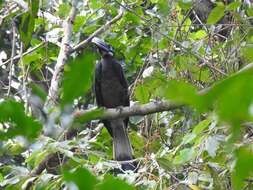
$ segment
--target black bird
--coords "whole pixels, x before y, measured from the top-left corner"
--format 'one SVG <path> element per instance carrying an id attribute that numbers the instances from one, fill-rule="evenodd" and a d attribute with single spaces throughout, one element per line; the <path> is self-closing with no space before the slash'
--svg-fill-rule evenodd
<path id="1" fill-rule="evenodd" d="M 128 85 L 124 75 L 122 67 L 118 61 L 113 56 L 114 52 L 113 47 L 96 37 L 91 40 L 97 47 L 102 58 L 100 62 L 96 65 L 95 76 L 95 91 L 97 104 L 99 107 L 114 108 L 118 108 L 122 106 L 129 106 L 129 102 Z M 118 161 L 123 161 L 132 160 L 133 158 L 131 145 L 128 137 L 127 130 L 128 122 L 129 118 L 119 118 L 121 119 L 107 120 L 102 121 L 113 139 L 113 148 L 114 158 Z M 134 164 L 129 162 L 122 164 L 122 170 L 134 170 L 135 168 Z"/>

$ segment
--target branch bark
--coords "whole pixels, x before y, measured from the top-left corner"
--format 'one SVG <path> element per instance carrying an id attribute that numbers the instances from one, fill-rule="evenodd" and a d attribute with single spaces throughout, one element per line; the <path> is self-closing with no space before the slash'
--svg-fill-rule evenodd
<path id="1" fill-rule="evenodd" d="M 94 109 L 78 111 L 74 113 L 74 117 L 77 121 L 82 119 L 85 115 L 89 115 L 88 120 L 85 121 L 89 121 L 99 119 L 101 120 L 106 119 L 115 119 L 133 116 L 142 116 L 154 113 L 160 112 L 173 110 L 181 107 L 183 106 L 174 102 L 166 101 L 154 101 L 143 105 L 135 104 L 133 106 L 129 107 L 125 107 L 113 109 L 102 109 L 100 113 L 102 114 L 90 114 L 97 110 L 100 110 L 98 109 Z"/>
<path id="2" fill-rule="evenodd" d="M 56 65 L 55 66 L 53 75 L 50 86 L 49 91 L 48 98 L 47 96 L 46 106 L 53 105 L 58 101 L 59 95 L 59 90 L 62 79 L 62 76 L 63 70 L 68 58 L 68 56 L 70 53 L 69 49 L 70 45 L 71 38 L 72 34 L 73 24 L 77 11 L 77 5 L 78 1 L 76 0 L 72 0 L 72 7 L 69 15 L 65 22 L 64 33 L 64 35 L 61 44 L 61 48 L 58 56 Z"/>

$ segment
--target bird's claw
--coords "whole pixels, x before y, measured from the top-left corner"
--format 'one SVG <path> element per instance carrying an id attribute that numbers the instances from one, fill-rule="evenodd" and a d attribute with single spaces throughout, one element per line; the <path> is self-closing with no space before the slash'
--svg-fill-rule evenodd
<path id="1" fill-rule="evenodd" d="M 116 109 L 116 111 L 119 111 L 121 113 L 123 110 L 124 106 L 117 106 Z"/>

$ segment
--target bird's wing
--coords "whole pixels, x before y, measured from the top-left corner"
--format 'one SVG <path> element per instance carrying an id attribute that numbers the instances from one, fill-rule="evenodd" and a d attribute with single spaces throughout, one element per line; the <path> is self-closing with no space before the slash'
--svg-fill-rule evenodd
<path id="1" fill-rule="evenodd" d="M 95 74 L 95 92 L 97 104 L 99 106 L 103 106 L 103 101 L 101 88 L 102 72 L 102 65 L 103 64 L 99 63 L 96 65 Z"/>
<path id="2" fill-rule="evenodd" d="M 116 72 L 117 70 L 118 78 L 122 86 L 125 90 L 124 99 L 123 106 L 129 106 L 130 104 L 128 89 L 128 83 L 125 77 L 122 66 L 116 61 L 118 63 L 113 64 L 115 67 Z"/>

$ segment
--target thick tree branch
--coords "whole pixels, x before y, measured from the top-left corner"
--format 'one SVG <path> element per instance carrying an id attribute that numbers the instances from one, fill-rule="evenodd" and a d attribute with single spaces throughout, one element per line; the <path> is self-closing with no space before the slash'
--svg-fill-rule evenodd
<path id="1" fill-rule="evenodd" d="M 76 121 L 82 121 L 84 118 L 85 122 L 97 119 L 113 119 L 137 115 L 145 115 L 160 112 L 173 110 L 182 107 L 182 105 L 177 104 L 173 102 L 165 101 L 155 101 L 142 105 L 136 104 L 130 107 L 125 107 L 113 109 L 102 109 L 102 111 L 99 109 L 94 109 L 78 111 L 74 113 L 74 117 Z M 32 170 L 31 175 L 35 176 L 40 174 L 47 166 L 47 163 L 51 161 L 49 160 L 54 160 L 57 155 L 57 153 L 52 153 L 45 157 L 37 167 Z M 69 139 L 73 136 L 73 128 L 69 128 L 65 134 L 64 136 L 66 136 L 68 140 Z M 94 114 L 97 110 L 98 114 Z M 77 127 L 74 129 L 78 131 Z M 83 128 L 83 125 L 79 126 Z"/>
<path id="2" fill-rule="evenodd" d="M 85 121 L 89 121 L 99 119 L 103 120 L 104 119 L 115 119 L 124 117 L 135 116 L 141 116 L 159 112 L 168 111 L 176 109 L 181 107 L 183 106 L 174 102 L 166 101 L 154 101 L 143 105 L 135 104 L 132 106 L 113 109 L 100 109 L 101 110 L 99 113 L 99 109 L 95 109 L 86 110 L 78 111 L 74 113 L 74 117 L 77 121 L 80 120 L 85 117 Z M 95 112 L 98 111 L 98 114 L 91 114 Z M 87 120 L 86 119 L 85 115 L 88 115 Z"/>
<path id="3" fill-rule="evenodd" d="M 65 22 L 64 31 L 64 35 L 61 43 L 61 47 L 54 70 L 53 76 L 51 82 L 50 89 L 49 87 L 49 92 L 47 100 L 46 105 L 53 105 L 58 101 L 59 95 L 59 90 L 62 79 L 62 76 L 63 70 L 68 58 L 68 56 L 70 53 L 69 49 L 70 45 L 71 38 L 72 34 L 73 23 L 77 12 L 77 0 L 72 0 L 72 7 L 69 15 Z"/>

